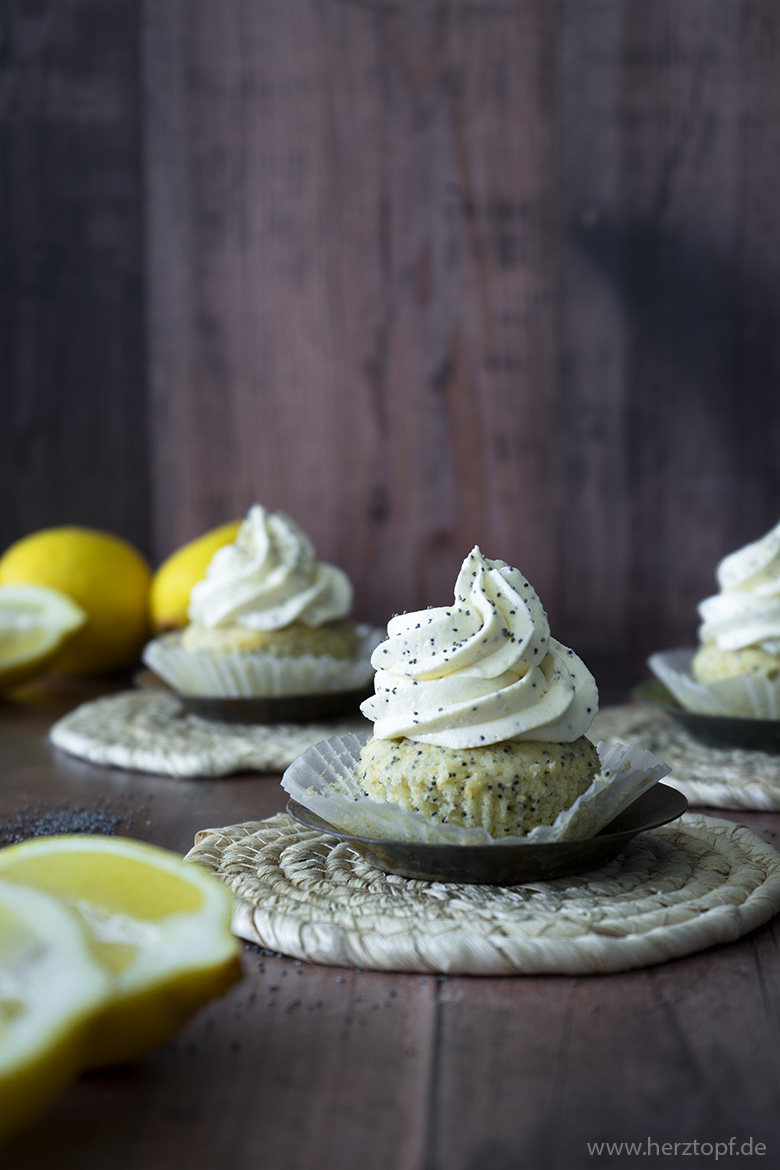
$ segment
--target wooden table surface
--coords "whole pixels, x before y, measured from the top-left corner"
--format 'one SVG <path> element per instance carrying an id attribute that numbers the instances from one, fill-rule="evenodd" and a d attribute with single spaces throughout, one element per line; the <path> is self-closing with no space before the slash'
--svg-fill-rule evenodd
<path id="1" fill-rule="evenodd" d="M 646 970 L 608 976 L 479 978 L 406 975 L 312 965 L 245 948 L 243 978 L 227 996 L 206 1006 L 175 1040 L 132 1067 L 84 1075 L 66 1091 L 31 1131 L 14 1139 L 0 1154 L 4 1170 L 47 1170 L 58 1165 L 86 1170 L 203 1170 L 217 1166 L 238 1170 L 559 1170 L 632 1165 L 635 1155 L 589 1151 L 588 1143 L 637 1142 L 663 1166 L 748 1165 L 748 1142 L 762 1165 L 777 1165 L 780 1158 L 780 961 L 777 924 L 771 923 L 737 942 Z M 89 685 L 74 682 L 41 692 L 25 703 L 0 702 L 0 827 L 43 810 L 35 802 L 107 809 L 120 818 L 118 832 L 186 853 L 198 829 L 271 816 L 286 803 L 277 775 L 181 780 L 96 767 L 53 750 L 46 737 L 51 722 L 92 693 Z M 713 813 L 737 819 L 773 843 L 780 826 L 776 814 Z M 664 1142 L 679 1143 L 676 1155 L 663 1150 Z"/>

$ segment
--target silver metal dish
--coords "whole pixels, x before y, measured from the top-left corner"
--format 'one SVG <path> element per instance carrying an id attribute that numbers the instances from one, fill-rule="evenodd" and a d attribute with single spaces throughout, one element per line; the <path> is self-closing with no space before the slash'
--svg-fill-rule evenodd
<path id="1" fill-rule="evenodd" d="M 163 691 L 176 697 L 186 711 L 206 719 L 220 722 L 243 723 L 319 722 L 346 716 L 358 716 L 360 703 L 373 693 L 373 682 L 357 690 L 286 696 L 239 698 L 212 696 L 188 695 L 175 690 L 151 670 L 146 669 L 136 673 L 133 683 L 140 689 Z"/>
<path id="2" fill-rule="evenodd" d="M 774 754 L 780 753 L 780 720 L 771 720 L 713 715 L 695 712 L 683 707 L 660 680 L 648 679 L 637 685 L 633 691 L 633 696 L 639 701 L 658 708 L 674 719 L 698 740 L 710 746 L 748 749 Z"/>
<path id="3" fill-rule="evenodd" d="M 508 844 L 474 845 L 426 844 L 365 838 L 336 828 L 291 798 L 286 810 L 296 820 L 310 828 L 347 842 L 367 861 L 384 872 L 420 880 L 505 885 L 567 877 L 599 869 L 618 855 L 629 841 L 639 833 L 673 821 L 687 810 L 687 799 L 674 788 L 658 782 L 593 838 L 533 844 Z"/>

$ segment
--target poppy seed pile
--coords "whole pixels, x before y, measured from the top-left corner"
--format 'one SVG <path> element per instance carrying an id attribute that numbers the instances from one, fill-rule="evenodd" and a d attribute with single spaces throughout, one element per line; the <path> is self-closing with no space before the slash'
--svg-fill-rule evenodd
<path id="1" fill-rule="evenodd" d="M 133 809 L 122 802 L 114 806 L 109 800 L 98 800 L 92 807 L 72 806 L 65 800 L 52 804 L 34 799 L 12 810 L 0 819 L 0 847 L 18 843 L 31 838 L 64 834 L 88 834 L 115 835 L 122 830 L 127 830 L 140 823 L 148 823 L 149 809 L 146 805 Z"/>

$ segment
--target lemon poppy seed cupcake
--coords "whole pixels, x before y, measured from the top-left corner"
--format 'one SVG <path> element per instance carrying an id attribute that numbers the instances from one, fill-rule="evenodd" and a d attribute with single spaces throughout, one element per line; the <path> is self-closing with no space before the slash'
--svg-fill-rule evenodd
<path id="1" fill-rule="evenodd" d="M 376 630 L 355 624 L 349 617 L 353 598 L 352 586 L 344 570 L 319 560 L 310 539 L 289 516 L 254 505 L 250 510 L 233 544 L 220 548 L 210 562 L 204 577 L 191 591 L 187 625 L 181 632 L 153 640 L 144 651 L 145 662 L 177 690 L 185 694 L 242 697 L 286 696 L 355 689 L 371 683 L 370 654 L 380 635 Z"/>
<path id="2" fill-rule="evenodd" d="M 476 546 L 460 567 L 453 605 L 395 616 L 388 625 L 388 638 L 374 650 L 375 694 L 360 707 L 374 723 L 374 734 L 362 750 L 357 776 L 367 796 L 419 812 L 434 821 L 486 829 L 492 836 L 523 835 L 538 825 L 549 824 L 590 787 L 601 766 L 597 750 L 585 735 L 599 707 L 595 680 L 577 655 L 550 636 L 549 622 L 537 595 L 520 571 L 499 560 L 488 560 Z"/>
<path id="3" fill-rule="evenodd" d="M 707 684 L 748 675 L 773 680 L 780 678 L 780 522 L 761 539 L 729 555 L 720 562 L 716 571 L 719 593 L 700 602 L 699 611 L 702 620 L 699 630 L 700 645 L 692 664 L 692 672 L 697 681 Z"/>
<path id="4" fill-rule="evenodd" d="M 723 558 L 715 570 L 720 592 L 699 603 L 698 646 L 694 649 L 678 649 L 656 652 L 647 660 L 651 669 L 682 707 L 701 714 L 729 718 L 769 720 L 780 720 L 780 527 L 779 523 L 764 536 Z"/>

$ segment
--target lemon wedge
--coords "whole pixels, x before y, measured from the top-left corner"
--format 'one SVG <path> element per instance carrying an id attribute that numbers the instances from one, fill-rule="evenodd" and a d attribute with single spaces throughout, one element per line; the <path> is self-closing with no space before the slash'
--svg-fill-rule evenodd
<path id="1" fill-rule="evenodd" d="M 79 918 L 86 929 L 89 949 L 110 980 L 110 999 L 98 1012 L 87 1032 L 83 1067 L 94 1067 L 133 1060 L 170 1038 L 197 1009 L 212 996 L 221 994 L 240 976 L 239 945 L 230 930 L 232 896 L 224 885 L 200 867 L 158 847 L 125 838 L 73 835 L 32 839 L 0 850 L 0 880 L 29 886 L 56 897 Z"/>
<path id="2" fill-rule="evenodd" d="M 221 548 L 234 542 L 241 527 L 242 520 L 235 520 L 208 531 L 196 539 L 180 547 L 165 559 L 153 575 L 150 592 L 150 614 L 153 631 L 157 634 L 180 628 L 186 624 L 191 588 L 203 578 L 214 554 Z"/>
<path id="3" fill-rule="evenodd" d="M 0 690 L 16 685 L 38 674 L 54 660 L 69 637 L 84 625 L 87 619 L 83 610 L 64 594 L 54 589 L 31 585 L 0 586 Z"/>
<path id="4" fill-rule="evenodd" d="M 0 881 L 0 1138 L 25 1125 L 65 1086 L 83 1064 L 87 1024 L 108 996 L 109 977 L 91 954 L 85 934 L 77 919 L 55 898 L 26 887 Z"/>

